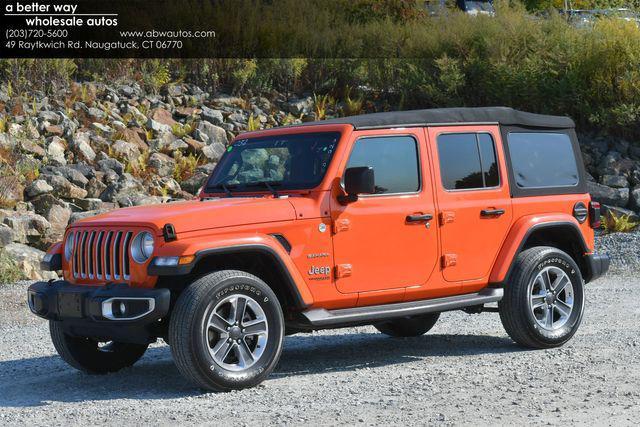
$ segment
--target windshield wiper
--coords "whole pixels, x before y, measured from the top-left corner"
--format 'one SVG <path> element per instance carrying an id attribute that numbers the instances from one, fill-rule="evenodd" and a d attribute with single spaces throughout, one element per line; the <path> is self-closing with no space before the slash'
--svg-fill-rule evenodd
<path id="1" fill-rule="evenodd" d="M 273 182 L 263 181 L 259 181 L 257 182 L 253 182 L 246 184 L 246 187 L 263 187 L 268 189 L 276 199 L 280 197 L 278 192 L 277 191 L 274 187 L 275 186 L 281 186 L 283 182 Z"/>
<path id="2" fill-rule="evenodd" d="M 214 185 L 208 186 L 206 188 L 207 190 L 214 189 L 222 189 L 228 197 L 233 197 L 233 194 L 229 186 L 223 183 L 219 183 Z"/>

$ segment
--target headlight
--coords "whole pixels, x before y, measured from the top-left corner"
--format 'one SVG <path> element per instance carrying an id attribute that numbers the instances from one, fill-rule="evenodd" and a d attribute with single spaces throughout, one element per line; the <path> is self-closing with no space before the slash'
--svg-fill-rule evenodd
<path id="1" fill-rule="evenodd" d="M 68 233 L 64 248 L 65 259 L 66 259 L 68 263 L 70 261 L 73 254 L 74 234 L 75 233 L 71 232 L 69 233 Z"/>
<path id="2" fill-rule="evenodd" d="M 135 262 L 140 263 L 144 263 L 150 258 L 153 253 L 154 247 L 154 239 L 150 232 L 140 232 L 134 239 L 131 245 L 131 255 Z"/>

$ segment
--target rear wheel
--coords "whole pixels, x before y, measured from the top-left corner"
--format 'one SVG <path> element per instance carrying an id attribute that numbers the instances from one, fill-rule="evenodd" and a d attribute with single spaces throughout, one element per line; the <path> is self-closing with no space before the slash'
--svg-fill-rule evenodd
<path id="1" fill-rule="evenodd" d="M 518 254 L 509 282 L 505 287 L 505 294 L 499 305 L 500 318 L 509 336 L 519 344 L 532 348 L 549 348 L 563 345 L 575 334 L 581 322 L 584 309 L 584 293 L 581 273 L 575 261 L 565 252 L 553 247 L 535 247 Z"/>
<path id="2" fill-rule="evenodd" d="M 172 353 L 179 371 L 196 385 L 209 390 L 226 391 L 251 387 L 260 383 L 270 374 L 278 362 L 283 345 L 284 325 L 282 310 L 276 296 L 266 283 L 257 277 L 245 272 L 227 270 L 209 274 L 197 280 L 184 291 L 178 300 L 172 314 L 169 332 Z"/>
<path id="3" fill-rule="evenodd" d="M 110 341 L 111 342 L 100 342 L 88 338 L 71 336 L 65 333 L 60 322 L 50 321 L 50 334 L 55 348 L 64 361 L 74 368 L 90 374 L 104 374 L 118 371 L 135 363 L 144 355 L 148 345 L 133 344 Z"/>
<path id="4" fill-rule="evenodd" d="M 413 337 L 422 335 L 431 330 L 437 321 L 441 313 L 431 313 L 425 315 L 406 317 L 392 320 L 372 325 L 381 332 L 392 337 Z"/>

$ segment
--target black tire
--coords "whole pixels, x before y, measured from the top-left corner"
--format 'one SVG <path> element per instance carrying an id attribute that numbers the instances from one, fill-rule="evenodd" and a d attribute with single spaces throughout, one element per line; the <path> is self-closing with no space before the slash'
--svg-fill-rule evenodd
<path id="1" fill-rule="evenodd" d="M 100 346 L 98 341 L 87 338 L 71 336 L 65 333 L 61 323 L 56 321 L 49 321 L 50 335 L 55 348 L 62 359 L 72 367 L 89 374 L 103 374 L 115 372 L 135 364 L 144 354 L 149 345 L 144 345 L 114 342 L 110 342 Z"/>
<path id="2" fill-rule="evenodd" d="M 172 314 L 169 329 L 169 339 L 174 360 L 181 374 L 196 385 L 207 390 L 222 391 L 252 387 L 260 383 L 272 372 L 279 360 L 282 351 L 284 332 L 284 321 L 281 307 L 276 296 L 269 286 L 256 276 L 240 271 L 227 270 L 211 273 L 198 279 L 188 286 L 179 298 Z M 220 332 L 212 327 L 204 327 L 211 317 L 227 304 L 234 302 L 244 300 L 249 310 L 242 310 L 241 319 L 236 327 L 228 323 L 220 323 L 230 332 Z M 245 335 L 244 317 L 261 310 L 264 326 L 267 333 L 253 336 Z M 257 352 L 260 346 L 261 354 L 250 360 L 251 365 L 245 364 L 246 368 L 241 366 L 239 351 Z M 226 322 L 231 318 L 239 319 L 229 311 L 228 315 L 218 317 Z M 231 346 L 225 350 L 220 346 L 221 353 L 213 351 L 218 344 Z M 238 340 L 233 334 L 243 332 Z M 218 355 L 221 360 L 215 360 L 212 354 Z M 235 366 L 230 359 L 237 358 Z M 260 345 L 257 339 L 265 339 Z M 219 356 L 223 352 L 229 356 Z"/>
<path id="3" fill-rule="evenodd" d="M 499 303 L 499 312 L 502 323 L 509 336 L 517 343 L 530 348 L 540 349 L 558 347 L 567 342 L 577 331 L 582 319 L 584 310 L 584 294 L 583 281 L 579 267 L 569 255 L 559 249 L 551 247 L 534 247 L 524 251 L 517 256 L 509 281 L 505 286 L 505 295 Z M 554 305 L 560 305 L 563 299 L 569 300 L 567 285 L 559 293 L 551 292 L 552 296 L 548 297 L 535 296 L 539 304 L 544 304 L 539 308 L 531 308 L 535 305 L 531 296 L 537 287 L 541 289 L 547 282 L 552 284 L 561 277 L 567 277 L 571 286 L 571 309 L 568 315 L 558 312 Z M 557 271 L 555 278 L 547 276 L 546 281 L 537 277 L 544 277 L 545 271 Z M 559 318 L 557 328 L 554 320 Z M 549 290 L 540 290 L 548 295 Z M 550 317 L 551 326 L 546 323 Z M 567 276 L 562 276 L 562 271 Z"/>
<path id="4" fill-rule="evenodd" d="M 380 332 L 393 337 L 414 337 L 423 335 L 433 328 L 441 313 L 430 313 L 425 315 L 406 317 L 379 323 L 372 325 Z"/>

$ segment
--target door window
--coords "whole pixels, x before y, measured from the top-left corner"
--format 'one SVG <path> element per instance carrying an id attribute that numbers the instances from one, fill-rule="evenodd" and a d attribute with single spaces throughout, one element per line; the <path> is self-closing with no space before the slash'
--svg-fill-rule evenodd
<path id="1" fill-rule="evenodd" d="M 357 140 L 351 153 L 347 168 L 367 166 L 374 168 L 376 190 L 376 194 L 391 194 L 416 192 L 420 190 L 420 179 L 417 141 L 411 136 L 390 136 L 388 137 L 368 137 Z"/>
<path id="2" fill-rule="evenodd" d="M 448 190 L 460 190 L 490 188 L 499 186 L 499 175 L 495 147 L 492 136 L 487 133 L 454 133 L 438 135 L 437 141 L 442 183 L 443 187 Z"/>

